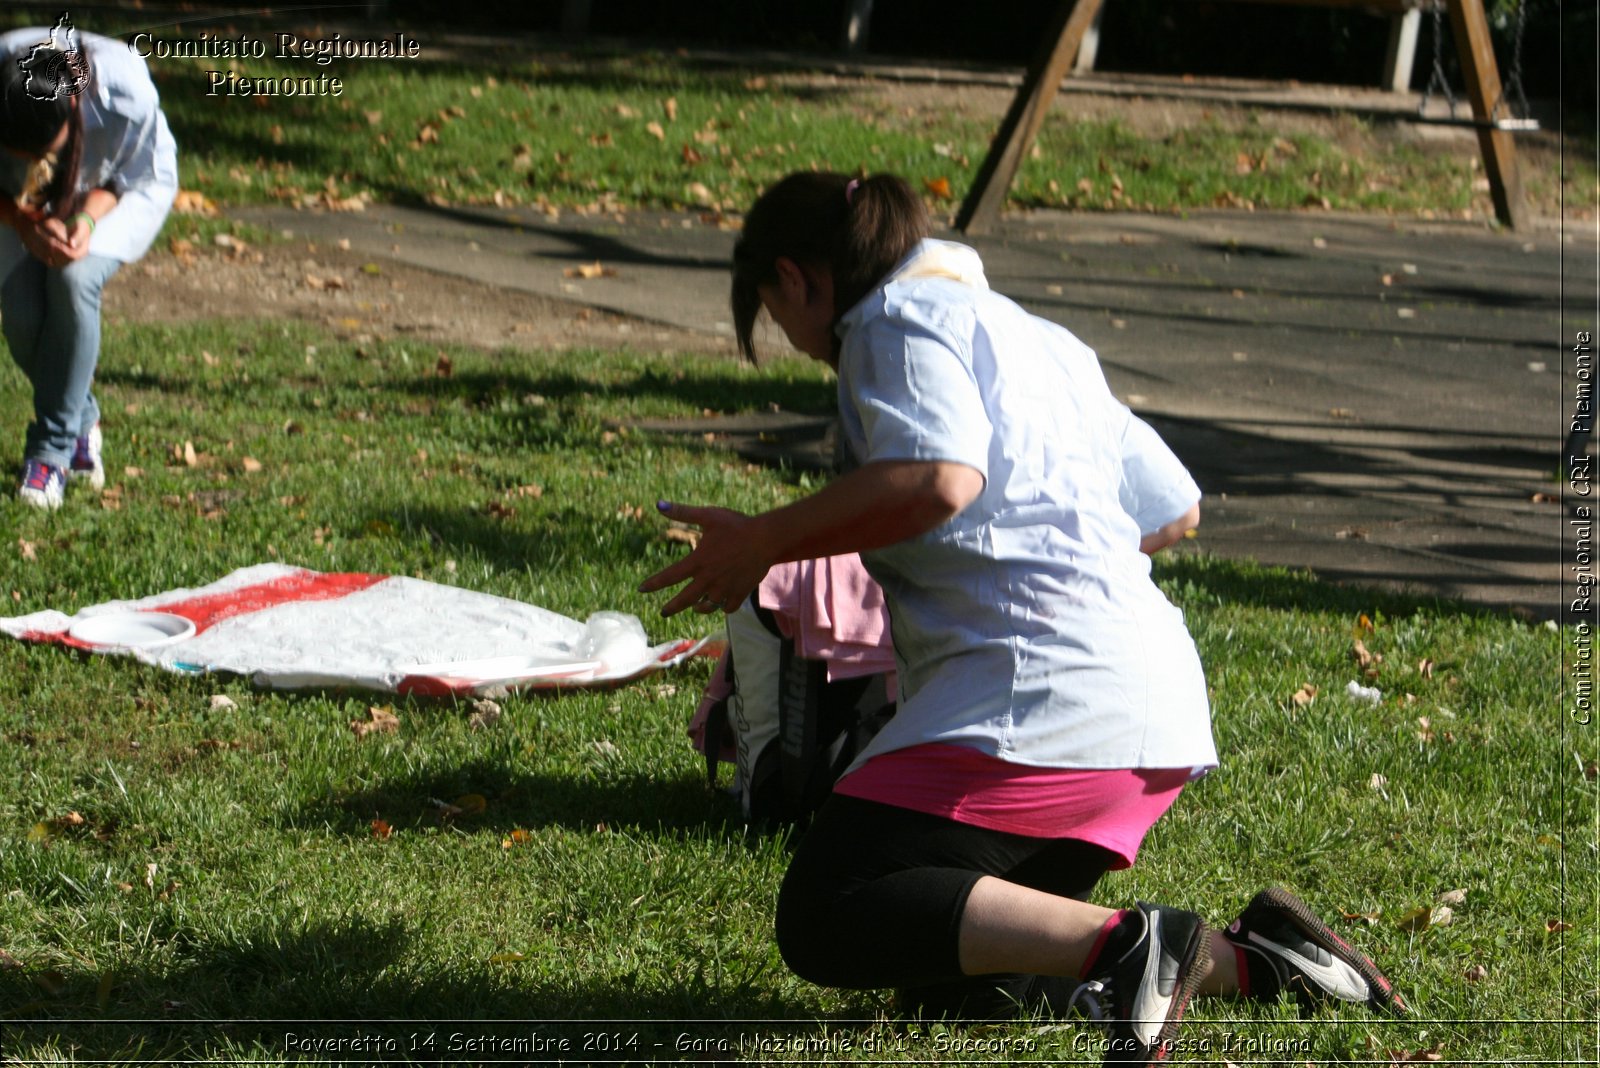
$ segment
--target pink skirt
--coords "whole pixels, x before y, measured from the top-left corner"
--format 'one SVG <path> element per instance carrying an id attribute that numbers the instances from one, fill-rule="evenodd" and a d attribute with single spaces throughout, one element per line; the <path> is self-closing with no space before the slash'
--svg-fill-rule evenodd
<path id="1" fill-rule="evenodd" d="M 1091 769 L 1045 768 L 1014 764 L 961 745 L 925 744 L 882 754 L 839 780 L 833 788 L 837 793 L 926 813 L 993 830 L 1032 837 L 1069 838 L 1091 842 L 1113 852 L 1123 861 L 1112 869 L 1131 867 L 1146 833 L 1169 808 L 1191 777 L 1191 769 Z"/>

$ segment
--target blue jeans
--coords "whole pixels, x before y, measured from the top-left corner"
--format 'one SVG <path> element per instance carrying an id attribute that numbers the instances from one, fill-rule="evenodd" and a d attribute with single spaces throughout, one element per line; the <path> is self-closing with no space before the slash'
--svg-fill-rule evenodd
<path id="1" fill-rule="evenodd" d="M 105 283 L 122 264 L 108 257 L 90 255 L 59 268 L 50 268 L 32 256 L 25 257 L 0 285 L 0 326 L 13 358 L 33 386 L 34 418 L 27 431 L 23 459 L 34 459 L 63 468 L 69 465 L 77 438 L 95 425 L 100 415 L 91 388 L 99 356 L 101 295 Z"/>

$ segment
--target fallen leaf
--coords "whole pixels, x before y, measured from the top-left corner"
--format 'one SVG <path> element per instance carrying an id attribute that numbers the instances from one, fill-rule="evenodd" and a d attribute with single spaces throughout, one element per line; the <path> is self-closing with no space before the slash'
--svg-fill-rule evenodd
<path id="1" fill-rule="evenodd" d="M 487 806 L 487 800 L 482 794 L 470 793 L 457 798 L 453 804 L 460 814 L 467 815 L 478 815 L 483 813 Z"/>
<path id="2" fill-rule="evenodd" d="M 526 956 L 519 952 L 506 952 L 492 955 L 488 958 L 490 962 L 499 964 L 516 963 L 526 960 Z"/>
<path id="3" fill-rule="evenodd" d="M 1463 905 L 1466 901 L 1467 893 L 1466 889 L 1456 889 L 1441 893 L 1436 898 L 1436 903 L 1449 906 Z"/>
<path id="4" fill-rule="evenodd" d="M 1295 707 L 1305 707 L 1313 702 L 1317 694 L 1318 690 L 1316 686 L 1308 682 L 1302 685 L 1291 697 L 1291 701 Z"/>
<path id="5" fill-rule="evenodd" d="M 941 199 L 948 199 L 952 196 L 950 181 L 943 176 L 931 179 L 924 180 L 925 187 L 930 194 Z"/>
<path id="6" fill-rule="evenodd" d="M 664 112 L 669 122 L 675 122 L 677 117 L 678 105 L 675 98 L 667 98 L 662 104 Z"/>
<path id="7" fill-rule="evenodd" d="M 1341 910 L 1341 915 L 1346 921 L 1355 922 L 1363 922 L 1369 925 L 1375 924 L 1379 921 L 1381 914 L 1381 910 L 1377 910 L 1367 913 L 1354 913 Z"/>
<path id="8" fill-rule="evenodd" d="M 373 837 L 382 840 L 390 838 L 393 833 L 393 828 L 389 823 L 381 819 L 375 818 L 370 823 L 371 832 Z"/>
<path id="9" fill-rule="evenodd" d="M 598 260 L 591 264 L 585 264 L 572 268 L 568 268 L 563 272 L 565 277 L 572 278 L 592 279 L 603 277 L 613 277 L 617 275 L 617 271 L 613 268 L 603 266 Z"/>
<path id="10" fill-rule="evenodd" d="M 1453 911 L 1447 906 L 1439 905 L 1417 907 L 1404 914 L 1396 923 L 1399 928 L 1410 933 L 1420 933 L 1432 927 L 1449 925 L 1453 918 Z"/>
<path id="11" fill-rule="evenodd" d="M 186 440 L 183 444 L 179 453 L 179 457 L 184 465 L 190 467 L 196 466 L 198 462 L 196 451 L 191 441 Z"/>
<path id="12" fill-rule="evenodd" d="M 1424 678 L 1433 678 L 1435 663 L 1431 658 L 1425 658 L 1418 663 L 1418 673 Z"/>
<path id="13" fill-rule="evenodd" d="M 502 842 L 502 848 L 508 850 L 517 845 L 524 844 L 533 841 L 533 835 L 529 831 L 522 829 L 514 829 Z"/>
<path id="14" fill-rule="evenodd" d="M 33 561 L 37 559 L 37 544 L 18 537 L 17 542 L 21 558 L 27 561 Z"/>
<path id="15" fill-rule="evenodd" d="M 498 721 L 502 714 L 502 709 L 496 702 L 484 699 L 479 699 L 471 702 L 469 720 L 469 728 L 473 730 L 482 730 L 492 726 Z"/>
<path id="16" fill-rule="evenodd" d="M 444 378 L 450 377 L 453 373 L 453 360 L 449 355 L 441 352 L 438 356 L 434 369 L 434 373 L 439 377 Z"/>
<path id="17" fill-rule="evenodd" d="M 209 700 L 209 709 L 212 711 L 224 711 L 235 710 L 238 706 L 230 696 L 219 694 L 211 696 Z"/>
<path id="18" fill-rule="evenodd" d="M 155 876 L 158 870 L 158 864 L 154 862 L 150 862 L 146 864 L 145 870 L 144 885 L 149 889 L 154 890 L 154 882 Z"/>
<path id="19" fill-rule="evenodd" d="M 1480 963 L 1468 968 L 1463 974 L 1466 981 L 1470 983 L 1477 983 L 1488 977 L 1489 971 L 1487 967 Z"/>
<path id="20" fill-rule="evenodd" d="M 1365 613 L 1360 613 L 1353 627 L 1353 638 L 1360 639 L 1363 635 L 1374 633 L 1376 629 L 1375 625 L 1372 621 Z"/>
<path id="21" fill-rule="evenodd" d="M 665 136 L 664 129 L 659 122 L 652 120 L 645 127 L 647 133 L 659 140 L 664 140 Z"/>
<path id="22" fill-rule="evenodd" d="M 1439 1062 L 1443 1059 L 1443 1044 L 1442 1043 L 1429 1050 L 1408 1051 L 1390 1050 L 1391 1063 Z"/>
<path id="23" fill-rule="evenodd" d="M 397 733 L 399 725 L 399 720 L 390 707 L 369 706 L 367 720 L 352 720 L 349 725 L 359 740 L 373 733 Z"/>
<path id="24" fill-rule="evenodd" d="M 1560 933 L 1572 929 L 1573 925 L 1567 922 L 1552 918 L 1547 920 L 1545 926 L 1548 933 Z"/>
<path id="25" fill-rule="evenodd" d="M 189 190 L 180 190 L 174 198 L 171 210 L 178 214 L 188 214 L 208 216 L 214 216 L 218 214 L 218 210 L 214 202 L 197 191 Z"/>
<path id="26" fill-rule="evenodd" d="M 683 525 L 668 525 L 663 532 L 663 537 L 667 540 L 687 544 L 692 550 L 698 546 L 701 534 L 697 529 Z"/>
<path id="27" fill-rule="evenodd" d="M 258 460 L 249 456 L 244 456 L 241 461 L 242 469 L 247 473 L 258 473 L 263 470 L 263 464 Z"/>
<path id="28" fill-rule="evenodd" d="M 1358 639 L 1353 642 L 1352 654 L 1361 668 L 1365 669 L 1373 664 L 1382 662 L 1382 656 L 1373 654 L 1366 648 L 1363 641 Z"/>

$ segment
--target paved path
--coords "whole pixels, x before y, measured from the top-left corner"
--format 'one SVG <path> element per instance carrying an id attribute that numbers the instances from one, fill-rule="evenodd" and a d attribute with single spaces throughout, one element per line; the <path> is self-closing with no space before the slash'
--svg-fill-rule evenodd
<path id="1" fill-rule="evenodd" d="M 1568 349 L 1578 329 L 1595 330 L 1595 236 L 1546 228 L 1513 236 L 1476 227 L 1319 214 L 1217 213 L 1192 216 L 1042 214 L 1011 218 L 992 236 L 975 239 L 995 288 L 1070 328 L 1098 350 L 1116 393 L 1160 428 L 1207 492 L 1199 545 L 1216 554 L 1313 569 L 1323 577 L 1451 597 L 1549 619 L 1564 604 L 1563 573 L 1574 550 L 1557 477 L 1575 395 Z M 619 220 L 462 209 L 382 207 L 353 215 L 259 210 L 241 216 L 318 241 L 345 239 L 364 254 L 730 338 L 726 273 L 733 234 L 692 216 L 633 213 Z M 564 270 L 597 260 L 617 273 L 588 280 L 565 277 Z"/>

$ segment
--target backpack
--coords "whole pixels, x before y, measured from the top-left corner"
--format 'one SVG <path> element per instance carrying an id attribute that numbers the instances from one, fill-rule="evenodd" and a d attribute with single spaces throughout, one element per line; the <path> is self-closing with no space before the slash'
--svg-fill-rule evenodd
<path id="1" fill-rule="evenodd" d="M 782 634 L 772 612 L 757 605 L 755 596 L 727 616 L 728 646 L 721 666 L 729 685 L 726 695 L 709 694 L 696 720 L 704 719 L 700 746 L 705 754 L 708 785 L 715 789 L 720 762 L 731 757 L 736 769 L 733 791 L 739 798 L 745 821 L 756 824 L 805 822 L 825 800 L 838 778 L 895 711 L 884 673 L 828 680 L 828 661 L 802 657 Z"/>

